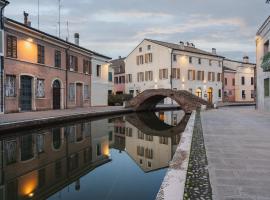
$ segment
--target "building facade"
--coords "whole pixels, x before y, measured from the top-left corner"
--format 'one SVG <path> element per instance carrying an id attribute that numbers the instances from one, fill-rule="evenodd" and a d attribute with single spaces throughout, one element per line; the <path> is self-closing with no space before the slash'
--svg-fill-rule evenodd
<path id="1" fill-rule="evenodd" d="M 111 61 L 111 67 L 113 68 L 114 72 L 114 80 L 113 78 L 114 84 L 114 88 L 113 90 L 114 94 L 124 94 L 125 92 L 125 58 L 118 57 L 120 58 Z"/>
<path id="2" fill-rule="evenodd" d="M 262 111 L 266 111 L 270 112 L 270 55 L 269 51 L 270 29 L 270 17 L 268 17 L 258 31 L 256 37 L 256 57 L 257 65 L 256 69 L 257 85 L 257 108 Z"/>
<path id="3" fill-rule="evenodd" d="M 104 85 L 109 82 L 98 81 L 102 75 L 108 73 L 106 70 L 106 63 L 110 58 L 84 48 L 79 45 L 79 35 L 75 34 L 75 44 L 71 43 L 33 28 L 30 25 L 27 13 L 25 13 L 25 18 L 24 23 L 20 23 L 11 19 L 5 18 L 5 60 L 4 58 L 5 70 L 4 80 L 5 88 L 5 113 L 25 111 L 33 111 L 82 107 L 87 107 L 99 104 L 93 97 L 98 95 L 95 87 L 99 88 L 99 93 L 107 93 L 107 87 L 100 87 L 99 84 Z M 93 70 L 93 78 L 91 76 Z"/>
<path id="4" fill-rule="evenodd" d="M 189 43 L 185 44 L 181 42 L 177 44 L 170 43 L 153 40 L 145 39 L 127 56 L 125 69 L 126 73 L 126 79 L 125 92 L 136 95 L 147 89 L 157 89 L 162 88 L 180 90 L 187 90 L 196 95 L 209 101 L 209 102 L 216 103 L 222 100 L 222 65 L 223 57 L 216 54 L 216 50 L 213 48 L 211 53 L 196 48 L 193 44 Z M 167 99 L 165 103 L 171 101 Z"/>
<path id="5" fill-rule="evenodd" d="M 224 78 L 223 82 L 224 88 L 224 101 L 227 102 L 254 102 L 256 94 L 255 89 L 255 73 L 256 65 L 249 62 L 249 59 L 247 56 L 243 57 L 243 61 L 237 61 L 228 59 L 224 59 L 223 63 L 224 73 Z"/>

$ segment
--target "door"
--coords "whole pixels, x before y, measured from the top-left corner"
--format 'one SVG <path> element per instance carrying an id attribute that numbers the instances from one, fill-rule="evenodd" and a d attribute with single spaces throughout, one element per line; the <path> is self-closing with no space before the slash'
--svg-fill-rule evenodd
<path id="1" fill-rule="evenodd" d="M 83 105 L 83 97 L 82 88 L 82 84 L 81 83 L 77 83 L 76 86 L 76 106 L 78 107 L 82 107 Z"/>
<path id="2" fill-rule="evenodd" d="M 214 89 L 210 88 L 208 90 L 208 102 L 211 103 L 212 103 L 213 99 L 213 90 Z"/>
<path id="3" fill-rule="evenodd" d="M 53 84 L 53 109 L 60 109 L 61 95 L 61 91 L 60 82 L 57 80 L 55 80 Z"/>
<path id="4" fill-rule="evenodd" d="M 28 111 L 32 110 L 32 77 L 26 76 L 21 76 L 21 82 L 20 99 L 20 106 L 22 111 Z"/>

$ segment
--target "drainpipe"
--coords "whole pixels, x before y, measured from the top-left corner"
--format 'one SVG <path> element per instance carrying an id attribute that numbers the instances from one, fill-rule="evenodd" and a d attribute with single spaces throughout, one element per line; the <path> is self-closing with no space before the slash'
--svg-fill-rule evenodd
<path id="1" fill-rule="evenodd" d="M 69 63 L 69 57 L 68 52 L 70 48 L 70 46 L 67 46 L 69 47 L 65 49 L 66 57 L 66 84 L 65 99 L 65 106 L 64 106 L 66 110 L 68 107 L 68 78 L 69 66 L 68 61 Z"/>
<path id="2" fill-rule="evenodd" d="M 173 48 L 171 51 L 171 68 L 170 79 L 171 91 L 173 89 L 172 78 L 172 71 L 173 65 L 172 67 L 173 63 Z"/>

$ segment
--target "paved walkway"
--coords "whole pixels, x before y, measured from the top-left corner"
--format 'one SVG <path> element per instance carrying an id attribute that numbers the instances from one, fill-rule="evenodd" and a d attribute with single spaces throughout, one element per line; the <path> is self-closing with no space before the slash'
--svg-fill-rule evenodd
<path id="1" fill-rule="evenodd" d="M 202 119 L 203 131 L 209 167 L 210 179 L 213 191 L 213 198 L 217 200 L 270 200 L 270 113 L 262 113 L 255 111 L 253 107 L 231 107 L 229 108 L 221 108 L 221 109 L 202 112 Z"/>

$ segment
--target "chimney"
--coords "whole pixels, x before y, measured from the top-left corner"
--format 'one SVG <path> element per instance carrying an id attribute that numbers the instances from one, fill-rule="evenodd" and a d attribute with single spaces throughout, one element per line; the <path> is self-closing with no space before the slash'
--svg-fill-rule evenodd
<path id="1" fill-rule="evenodd" d="M 24 15 L 24 25 L 28 26 L 29 24 L 28 18 L 29 14 L 24 11 L 23 13 Z"/>
<path id="2" fill-rule="evenodd" d="M 190 43 L 189 45 L 189 42 L 186 42 L 186 46 L 189 47 Z"/>
<path id="3" fill-rule="evenodd" d="M 75 33 L 74 36 L 75 44 L 79 46 L 79 36 L 80 38 L 79 33 Z"/>
<path id="4" fill-rule="evenodd" d="M 192 42 L 191 45 L 191 47 L 195 48 L 195 46 Z"/>
<path id="5" fill-rule="evenodd" d="M 180 48 L 183 49 L 184 49 L 184 43 L 185 42 L 181 41 L 178 43 L 180 44 Z"/>
<path id="6" fill-rule="evenodd" d="M 121 59 L 121 56 L 117 57 L 120 59 Z"/>
<path id="7" fill-rule="evenodd" d="M 212 54 L 216 54 L 215 55 L 217 54 L 216 48 L 212 48 Z"/>
<path id="8" fill-rule="evenodd" d="M 249 63 L 249 57 L 248 56 L 244 56 L 243 59 L 244 64 L 245 63 Z"/>

